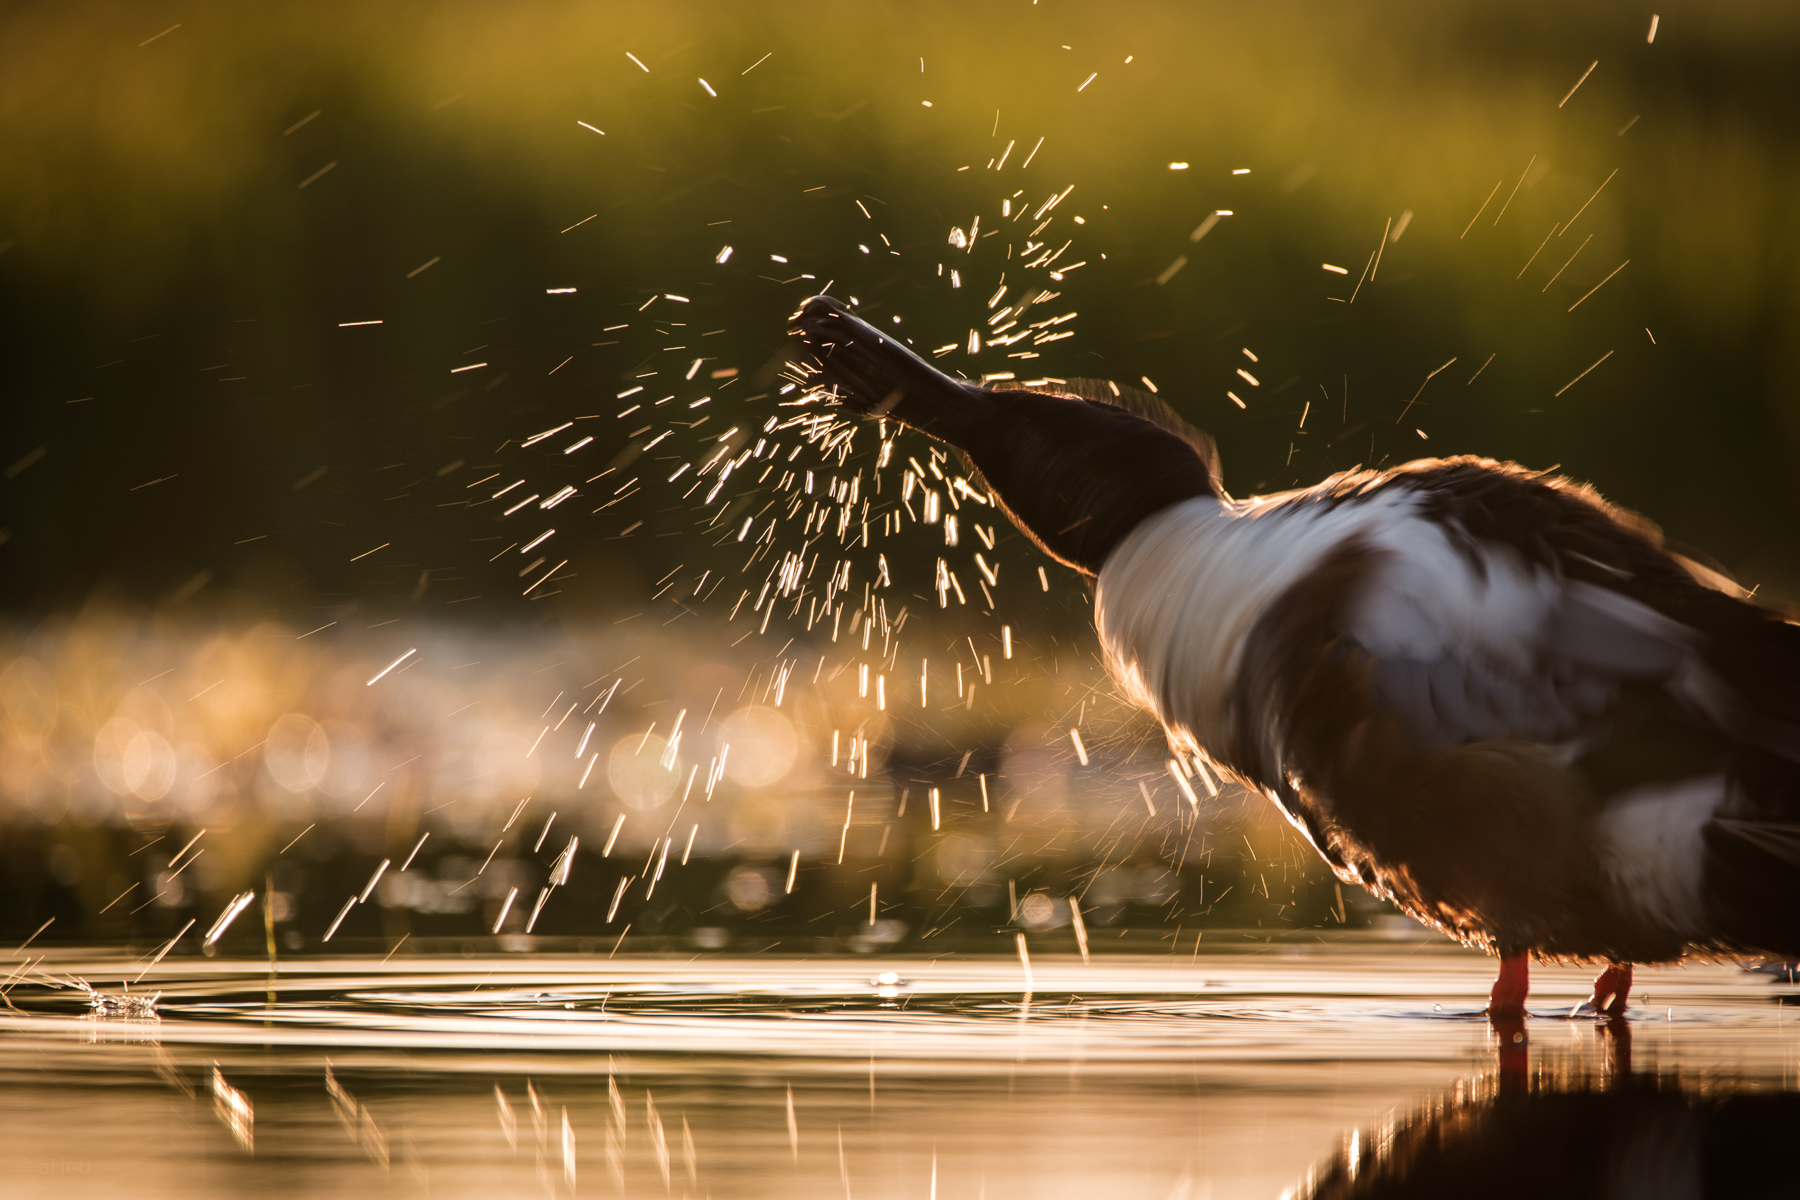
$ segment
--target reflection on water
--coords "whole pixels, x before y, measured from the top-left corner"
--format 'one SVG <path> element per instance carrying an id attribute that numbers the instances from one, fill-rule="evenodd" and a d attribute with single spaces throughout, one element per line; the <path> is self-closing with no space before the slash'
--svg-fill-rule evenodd
<path id="1" fill-rule="evenodd" d="M 1516 1197 L 1523 1188 L 1540 1191 L 1588 1197 L 1774 1197 L 1800 1194 L 1793 1156 L 1795 1134 L 1800 1132 L 1800 1094 L 1759 1086 L 1759 1081 L 1700 1073 L 1632 1071 L 1622 1060 L 1599 1069 L 1584 1056 L 1570 1056 L 1515 1079 L 1505 1070 L 1475 1076 L 1405 1112 L 1347 1137 L 1343 1149 L 1302 1193 L 1309 1200 Z M 1634 1034 L 1626 1021 L 1607 1031 L 1615 1056 L 1628 1056 Z"/>
<path id="2" fill-rule="evenodd" d="M 1030 996 L 1016 959 L 712 959 L 690 961 L 572 957 L 302 961 L 272 978 L 237 961 L 164 961 L 128 990 L 161 993 L 154 1018 L 96 1015 L 76 979 L 114 997 L 142 966 L 103 956 L 53 958 L 23 974 L 0 1021 L 0 1162 L 6 1195 L 392 1195 L 1000 1197 L 1477 1196 L 1526 1186 L 1545 1195 L 1783 1195 L 1784 1130 L 1800 1127 L 1788 982 L 1720 966 L 1643 973 L 1632 1020 L 1606 1027 L 1567 1014 L 1585 992 L 1584 971 L 1540 971 L 1537 1015 L 1517 1043 L 1474 1013 L 1487 961 L 1438 946 L 1398 949 L 1343 944 L 1159 957 L 1036 958 Z"/>

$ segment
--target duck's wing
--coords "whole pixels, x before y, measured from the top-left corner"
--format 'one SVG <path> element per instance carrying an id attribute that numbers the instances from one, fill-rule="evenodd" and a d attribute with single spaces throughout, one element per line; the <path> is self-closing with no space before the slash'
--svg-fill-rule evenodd
<path id="1" fill-rule="evenodd" d="M 1658 925 L 1694 942 L 1785 948 L 1800 936 L 1800 627 L 1735 595 L 1663 548 L 1655 530 L 1571 485 L 1486 462 L 1427 464 L 1371 480 L 1336 501 L 1354 506 L 1391 487 L 1411 493 L 1404 517 L 1360 529 L 1268 609 L 1248 638 L 1238 688 L 1242 703 L 1237 756 L 1253 763 L 1258 782 L 1317 825 L 1387 830 L 1382 837 L 1447 861 L 1475 850 L 1500 868 L 1474 888 L 1491 907 L 1512 877 L 1528 888 L 1580 888 L 1549 863 L 1585 854 Z M 1336 810 L 1308 802 L 1306 791 L 1331 797 Z"/>
<path id="2" fill-rule="evenodd" d="M 1627 708 L 1657 694 L 1689 722 L 1733 743 L 1800 764 L 1800 628 L 1775 611 L 1751 604 L 1730 581 L 1667 550 L 1653 525 L 1602 502 L 1589 488 L 1491 463 L 1463 460 L 1415 467 L 1383 477 L 1380 487 L 1408 488 L 1418 497 L 1413 519 L 1386 544 L 1387 563 L 1370 576 L 1370 590 L 1349 608 L 1344 633 L 1371 657 L 1371 684 L 1378 695 L 1427 745 L 1452 746 L 1495 736 L 1550 742 L 1602 738 L 1629 724 Z"/>

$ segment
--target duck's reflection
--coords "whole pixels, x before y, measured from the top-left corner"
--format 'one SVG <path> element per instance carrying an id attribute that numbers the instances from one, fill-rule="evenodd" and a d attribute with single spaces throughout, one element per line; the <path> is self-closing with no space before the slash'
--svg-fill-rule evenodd
<path id="1" fill-rule="evenodd" d="M 1621 1019 L 1596 1026 L 1604 1045 L 1600 1055 L 1531 1056 L 1522 1022 L 1495 1022 L 1497 1066 L 1372 1129 L 1351 1132 L 1337 1156 L 1320 1166 L 1299 1193 L 1310 1200 L 1430 1198 L 1534 1200 L 1575 1195 L 1587 1200 L 1728 1197 L 1741 1200 L 1800 1196 L 1800 1094 L 1780 1089 L 1780 1083 L 1712 1074 L 1687 1075 L 1631 1069 L 1631 1027 Z"/>

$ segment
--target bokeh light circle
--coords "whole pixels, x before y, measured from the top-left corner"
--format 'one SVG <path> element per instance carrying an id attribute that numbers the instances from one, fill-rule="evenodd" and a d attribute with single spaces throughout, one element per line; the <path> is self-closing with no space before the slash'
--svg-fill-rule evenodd
<path id="1" fill-rule="evenodd" d="M 330 758 L 330 743 L 325 731 L 311 718 L 299 713 L 288 713 L 279 718 L 271 728 L 265 750 L 265 761 L 272 777 L 292 793 L 313 790 L 326 775 Z"/>
<path id="2" fill-rule="evenodd" d="M 630 807 L 640 810 L 656 808 L 669 800 L 674 794 L 681 780 L 682 765 L 678 755 L 665 767 L 667 742 L 660 737 L 632 734 L 621 739 L 613 746 L 608 758 L 607 777 L 614 793 Z"/>
<path id="3" fill-rule="evenodd" d="M 96 774 L 108 789 L 119 795 L 130 794 L 133 790 L 126 776 L 124 764 L 128 749 L 140 731 L 135 723 L 125 718 L 114 718 L 101 727 L 95 738 L 93 757 Z"/>
<path id="4" fill-rule="evenodd" d="M 736 711 L 723 722 L 721 743 L 729 746 L 725 774 L 735 782 L 752 787 L 768 786 L 785 777 L 793 767 L 798 755 L 799 738 L 791 722 L 776 709 L 752 704 Z"/>
<path id="5" fill-rule="evenodd" d="M 160 799 L 168 792 L 174 783 L 177 759 L 174 750 L 165 738 L 154 732 L 142 730 L 126 746 L 121 763 L 123 779 L 130 791 L 143 799 L 152 801 Z"/>

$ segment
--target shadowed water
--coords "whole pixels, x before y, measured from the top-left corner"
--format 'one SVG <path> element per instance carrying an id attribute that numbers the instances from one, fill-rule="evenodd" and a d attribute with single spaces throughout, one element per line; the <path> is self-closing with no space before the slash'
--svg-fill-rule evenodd
<path id="1" fill-rule="evenodd" d="M 96 1014 L 88 991 L 17 983 L 0 1024 L 0 1163 L 6 1195 L 232 1195 L 1057 1197 L 1402 1196 L 1531 1190 L 1552 1195 L 1791 1195 L 1795 1186 L 1781 1156 L 1800 1120 L 1791 984 L 1726 965 L 1640 972 L 1630 1021 L 1604 1026 L 1571 1011 L 1586 995 L 1586 971 L 1540 968 L 1526 1041 L 1514 1045 L 1477 1015 L 1489 978 L 1488 960 L 1438 945 L 1342 944 L 1154 957 L 1034 958 L 1029 979 L 1018 959 L 662 959 L 536 956 L 287 962 L 163 961 L 130 986 L 132 996 L 161 993 L 153 1018 Z M 87 983 L 114 1009 L 141 964 L 64 952 L 29 977 Z"/>

